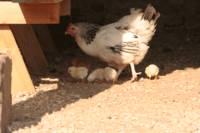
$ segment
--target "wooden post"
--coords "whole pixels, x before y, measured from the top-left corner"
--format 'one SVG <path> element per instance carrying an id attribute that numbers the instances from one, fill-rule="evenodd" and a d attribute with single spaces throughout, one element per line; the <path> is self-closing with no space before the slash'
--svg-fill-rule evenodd
<path id="1" fill-rule="evenodd" d="M 10 123 L 11 119 L 11 74 L 12 64 L 11 60 L 7 55 L 3 54 L 0 53 L 0 132 L 3 133 L 7 133 L 7 127 Z"/>
<path id="2" fill-rule="evenodd" d="M 40 44 L 44 53 L 49 54 L 56 54 L 57 52 L 56 48 L 54 44 L 54 42 L 51 35 L 47 25 L 42 24 L 38 24 L 36 25 L 32 25 L 39 42 L 40 42 Z"/>
<path id="3" fill-rule="evenodd" d="M 10 50 L 10 54 L 13 62 L 12 68 L 12 72 L 11 76 L 12 78 L 11 85 L 11 89 L 12 93 L 23 92 L 31 92 L 35 91 L 32 81 L 28 72 L 26 66 L 24 62 L 21 54 L 16 42 L 9 25 L 0 25 L 0 49 L 4 49 L 5 48 Z"/>
<path id="4" fill-rule="evenodd" d="M 28 68 L 29 68 L 29 72 L 36 74 L 40 73 L 42 69 L 43 70 L 46 69 L 48 65 L 46 58 L 41 48 L 40 43 L 37 38 L 34 31 L 33 30 L 31 25 L 12 25 L 11 28 L 17 43 L 21 51 Z M 49 40 L 49 38 L 44 38 L 45 40 Z"/>

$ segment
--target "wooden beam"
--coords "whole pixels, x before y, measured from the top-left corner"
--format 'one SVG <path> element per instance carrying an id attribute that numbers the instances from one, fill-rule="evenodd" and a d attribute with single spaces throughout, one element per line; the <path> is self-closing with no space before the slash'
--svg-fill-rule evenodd
<path id="1" fill-rule="evenodd" d="M 26 67 L 19 49 L 13 35 L 11 30 L 9 26 L 7 25 L 0 25 L 0 49 L 9 49 L 10 51 L 10 53 L 9 53 L 12 59 L 12 72 L 11 77 L 12 79 L 11 84 L 11 88 L 12 94 L 20 92 L 31 92 L 35 91 L 35 89 L 33 85 L 32 81 Z"/>
<path id="2" fill-rule="evenodd" d="M 64 0 L 10 0 L 14 2 L 25 3 L 57 3 L 62 1 Z"/>
<path id="3" fill-rule="evenodd" d="M 54 42 L 51 35 L 47 25 L 40 25 L 36 24 L 38 25 L 31 25 L 33 26 L 33 30 L 34 30 L 38 39 L 43 50 L 45 54 L 56 54 L 57 52 L 57 50 L 54 44 Z"/>
<path id="4" fill-rule="evenodd" d="M 36 3 L 32 4 L 22 3 L 22 4 L 10 2 L 5 2 L 1 1 L 0 4 L 0 24 L 45 24 L 49 23 L 49 24 L 53 23 L 57 23 L 59 22 L 60 10 L 60 3 L 50 3 L 46 4 L 42 3 Z"/>
<path id="5" fill-rule="evenodd" d="M 63 16 L 70 15 L 71 13 L 71 0 L 63 0 L 60 4 L 60 15 Z"/>
<path id="6" fill-rule="evenodd" d="M 12 25 L 11 28 L 14 35 L 16 41 L 20 49 L 25 61 L 27 66 L 28 66 L 30 72 L 34 74 L 38 74 L 43 70 L 47 68 L 48 64 L 45 56 L 41 48 L 40 43 L 37 38 L 34 31 L 33 30 L 31 25 Z M 49 40 L 49 38 L 45 38 L 45 40 Z"/>

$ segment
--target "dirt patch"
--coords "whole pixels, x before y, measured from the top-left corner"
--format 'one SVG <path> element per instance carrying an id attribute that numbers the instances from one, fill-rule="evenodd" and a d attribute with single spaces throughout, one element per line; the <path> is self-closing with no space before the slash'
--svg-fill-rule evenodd
<path id="1" fill-rule="evenodd" d="M 160 79 L 156 80 L 141 79 L 138 82 L 132 83 L 128 81 L 121 84 L 114 85 L 106 83 L 74 83 L 58 81 L 54 79 L 45 79 L 53 82 L 48 83 L 42 83 L 38 86 L 37 93 L 29 96 L 20 96 L 14 97 L 13 110 L 13 121 L 10 129 L 14 133 L 40 132 L 41 133 L 53 132 L 60 133 L 81 133 L 100 132 L 104 133 L 117 132 L 127 132 L 136 133 L 140 132 L 149 133 L 149 132 L 156 133 L 166 132 L 175 133 L 179 132 L 184 133 L 198 133 L 200 130 L 200 77 L 200 69 L 188 69 L 184 70 L 179 70 L 165 76 L 161 76 Z"/>
<path id="2" fill-rule="evenodd" d="M 146 66 L 153 63 L 160 67 L 160 79 L 156 80 L 147 80 L 143 74 L 139 81 L 132 83 L 129 82 L 130 74 L 128 69 L 121 75 L 119 83 L 115 85 L 108 83 L 91 83 L 76 81 L 70 78 L 66 73 L 66 69 L 70 64 L 70 60 L 75 57 L 81 58 L 88 61 L 93 68 L 106 65 L 96 59 L 90 58 L 82 53 L 70 38 L 64 36 L 63 31 L 66 24 L 64 21 L 61 25 L 51 25 L 50 28 L 53 33 L 54 41 L 61 47 L 63 54 L 56 57 L 54 62 L 50 62 L 52 65 L 48 71 L 39 78 L 34 76 L 34 82 L 37 87 L 37 93 L 28 95 L 18 95 L 13 97 L 13 120 L 12 124 L 9 128 L 12 133 L 27 133 L 31 132 L 38 133 L 46 133 L 50 132 L 61 133 L 108 133 L 112 132 L 117 133 L 152 133 L 200 133 L 200 53 L 200 24 L 196 22 L 200 21 L 199 1 L 195 0 L 192 1 L 180 0 L 175 1 L 169 0 L 164 1 L 151 1 L 161 13 L 161 18 L 160 18 L 156 34 L 150 44 L 150 49 L 146 57 L 142 63 L 136 67 L 136 71 L 143 71 Z M 125 2 L 121 0 L 101 0 L 95 1 L 89 0 L 85 1 L 77 0 L 73 0 L 72 15 L 73 21 L 85 21 L 94 22 L 100 24 L 106 24 L 114 21 L 129 12 L 129 7 L 144 7 L 149 1 L 128 0 Z M 55 32 L 58 28 L 60 26 L 60 32 Z M 57 38 L 61 36 L 62 34 L 64 38 Z M 64 50 L 61 46 L 65 46 Z"/>

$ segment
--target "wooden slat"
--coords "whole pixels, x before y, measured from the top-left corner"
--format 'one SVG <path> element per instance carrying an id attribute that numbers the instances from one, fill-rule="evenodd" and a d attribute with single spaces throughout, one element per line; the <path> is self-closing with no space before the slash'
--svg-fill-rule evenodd
<path id="1" fill-rule="evenodd" d="M 54 42 L 51 35 L 50 36 L 50 32 L 47 25 L 33 25 L 33 28 L 39 41 L 42 48 L 44 52 L 44 53 L 49 54 L 53 54 L 57 53 L 56 46 L 55 48 Z"/>
<path id="2" fill-rule="evenodd" d="M 42 50 L 39 42 L 33 30 L 31 25 L 12 25 L 11 28 L 17 43 L 20 49 L 26 63 L 29 69 L 29 72 L 36 74 L 40 73 L 40 71 L 46 69 L 48 65 L 47 61 Z M 47 38 L 44 39 L 48 40 Z"/>
<path id="3" fill-rule="evenodd" d="M 22 3 L 57 3 L 62 1 L 64 0 L 10 0 L 10 1 Z"/>
<path id="4" fill-rule="evenodd" d="M 60 15 L 63 16 L 70 15 L 71 13 L 71 0 L 63 0 L 60 4 Z"/>
<path id="5" fill-rule="evenodd" d="M 0 49 L 9 49 L 10 51 L 10 53 L 9 53 L 12 59 L 12 75 L 11 88 L 13 95 L 14 93 L 23 92 L 31 92 L 35 91 L 34 87 L 29 74 L 26 67 L 19 49 L 13 35 L 11 30 L 9 26 L 7 25 L 0 25 Z"/>
<path id="6" fill-rule="evenodd" d="M 59 3 L 47 4 L 38 4 L 40 3 L 34 4 L 30 4 L 24 3 L 22 4 L 10 2 L 0 2 L 0 24 L 38 24 L 57 23 L 59 22 L 60 10 L 60 5 Z"/>

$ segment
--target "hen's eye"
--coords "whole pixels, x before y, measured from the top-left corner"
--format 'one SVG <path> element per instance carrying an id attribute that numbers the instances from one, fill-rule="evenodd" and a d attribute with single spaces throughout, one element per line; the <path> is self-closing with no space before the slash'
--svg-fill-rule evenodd
<path id="1" fill-rule="evenodd" d="M 123 30 L 128 30 L 130 28 L 127 26 L 123 28 L 125 29 Z"/>

